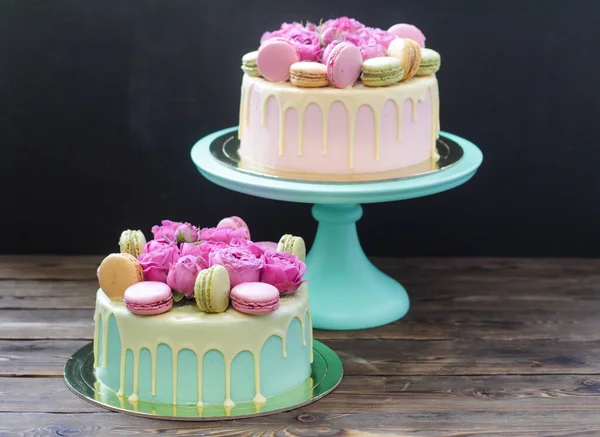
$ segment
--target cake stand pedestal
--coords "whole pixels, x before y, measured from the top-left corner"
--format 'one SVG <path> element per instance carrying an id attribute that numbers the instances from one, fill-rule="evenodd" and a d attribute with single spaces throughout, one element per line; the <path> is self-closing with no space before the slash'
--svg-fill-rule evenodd
<path id="1" fill-rule="evenodd" d="M 236 134 L 237 126 L 216 132 L 203 138 L 194 145 L 191 156 L 200 173 L 213 183 L 238 192 L 270 199 L 314 204 L 312 211 L 313 216 L 318 222 L 317 234 L 307 258 L 307 273 L 305 278 L 309 283 L 312 319 L 314 328 L 334 330 L 362 329 L 384 325 L 402 318 L 409 310 L 409 298 L 403 286 L 395 280 L 381 272 L 368 260 L 361 247 L 356 228 L 356 221 L 362 217 L 362 204 L 395 201 L 431 195 L 454 188 L 466 182 L 475 174 L 483 159 L 481 151 L 470 141 L 448 133 L 441 133 L 440 138 L 448 140 L 461 149 L 461 158 L 448 167 L 415 176 L 371 182 L 317 182 L 278 178 L 255 174 L 241 169 L 214 153 L 214 145 L 224 137 L 233 138 Z"/>

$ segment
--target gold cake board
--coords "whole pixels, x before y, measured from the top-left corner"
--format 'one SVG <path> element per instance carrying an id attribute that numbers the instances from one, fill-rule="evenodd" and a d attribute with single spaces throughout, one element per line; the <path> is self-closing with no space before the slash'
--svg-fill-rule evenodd
<path id="1" fill-rule="evenodd" d="M 295 409 L 316 401 L 333 391 L 341 381 L 343 373 L 342 363 L 337 354 L 322 343 L 313 341 L 313 362 L 311 366 L 311 376 L 305 382 L 286 392 L 269 397 L 265 404 L 259 405 L 251 401 L 238 403 L 232 408 L 227 408 L 222 405 L 212 404 L 201 407 L 194 405 L 175 405 L 140 401 L 132 403 L 125 397 L 118 397 L 115 393 L 97 380 L 94 371 L 93 343 L 89 343 L 77 351 L 69 358 L 64 367 L 64 378 L 69 389 L 84 400 L 110 410 L 147 418 L 170 420 L 193 421 L 215 421 L 257 417 L 270 415 Z"/>

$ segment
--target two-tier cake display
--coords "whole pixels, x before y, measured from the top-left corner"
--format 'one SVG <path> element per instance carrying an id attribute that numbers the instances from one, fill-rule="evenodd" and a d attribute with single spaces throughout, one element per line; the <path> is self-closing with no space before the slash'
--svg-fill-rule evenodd
<path id="1" fill-rule="evenodd" d="M 106 256 L 97 269 L 99 287 L 96 297 L 94 342 L 87 350 L 87 363 L 67 362 L 66 380 L 78 394 L 117 410 L 171 418 L 204 419 L 246 416 L 288 409 L 311 402 L 335 387 L 341 377 L 341 366 L 336 356 L 324 346 L 314 341 L 307 285 L 304 279 L 306 250 L 302 237 L 286 234 L 276 242 L 252 242 L 247 224 L 240 217 L 226 217 L 213 228 L 199 228 L 190 224 L 165 220 L 152 228 L 153 238 L 148 241 L 140 230 L 125 230 L 119 240 L 119 251 Z M 324 358 L 324 353 L 332 357 L 335 373 Z M 76 388 L 87 383 L 87 395 Z"/>

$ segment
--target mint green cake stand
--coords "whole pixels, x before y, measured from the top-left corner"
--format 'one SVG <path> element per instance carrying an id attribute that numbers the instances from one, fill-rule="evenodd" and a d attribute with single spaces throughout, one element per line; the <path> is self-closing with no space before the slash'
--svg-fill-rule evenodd
<path id="1" fill-rule="evenodd" d="M 442 132 L 439 138 L 448 140 L 462 149 L 460 159 L 445 168 L 410 177 L 372 182 L 317 182 L 278 178 L 251 173 L 236 167 L 232 157 L 231 162 L 216 155 L 210 147 L 223 138 L 236 139 L 237 126 L 216 132 L 199 140 L 192 149 L 191 156 L 200 173 L 215 184 L 238 192 L 269 199 L 313 204 L 312 215 L 318 222 L 318 230 L 306 262 L 313 324 L 315 328 L 333 330 L 362 329 L 384 325 L 402 318 L 409 310 L 409 298 L 402 285 L 376 268 L 368 259 L 363 251 L 357 234 L 356 223 L 362 216 L 361 204 L 387 202 L 427 196 L 449 190 L 466 182 L 475 174 L 483 159 L 481 151 L 470 141 L 449 133 Z"/>

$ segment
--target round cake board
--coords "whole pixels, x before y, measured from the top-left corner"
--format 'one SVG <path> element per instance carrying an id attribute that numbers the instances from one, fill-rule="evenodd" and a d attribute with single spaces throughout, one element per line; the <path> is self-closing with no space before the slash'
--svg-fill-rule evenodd
<path id="1" fill-rule="evenodd" d="M 78 350 L 69 358 L 64 367 L 64 378 L 69 389 L 84 400 L 110 410 L 138 416 L 156 419 L 190 421 L 221 421 L 264 416 L 292 410 L 316 401 L 333 391 L 340 384 L 343 374 L 343 367 L 338 355 L 322 343 L 313 340 L 313 362 L 311 366 L 311 376 L 306 382 L 286 392 L 268 398 L 267 403 L 260 405 L 251 402 L 239 402 L 232 408 L 227 408 L 221 405 L 207 405 L 200 407 L 193 405 L 175 405 L 140 401 L 136 402 L 129 402 L 126 397 L 120 397 L 97 380 L 94 371 L 93 343 L 89 343 Z"/>
<path id="2" fill-rule="evenodd" d="M 351 181 L 330 179 L 325 181 L 296 179 L 293 174 L 265 172 L 261 174 L 258 169 L 241 165 L 234 152 L 237 139 L 237 126 L 212 133 L 198 141 L 191 150 L 191 157 L 200 173 L 213 183 L 238 192 L 269 199 L 315 204 L 311 212 L 318 223 L 317 234 L 306 260 L 312 319 L 314 328 L 333 330 L 364 329 L 384 325 L 402 318 L 409 311 L 409 298 L 402 285 L 376 268 L 368 259 L 362 250 L 356 228 L 356 222 L 363 215 L 360 204 L 396 201 L 436 194 L 462 185 L 473 177 L 483 160 L 482 152 L 471 141 L 443 131 L 437 145 L 442 165 L 416 166 L 397 174 L 388 173 L 372 181 L 360 176 Z M 369 298 L 369 305 L 365 305 L 365 292 Z"/>

